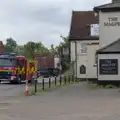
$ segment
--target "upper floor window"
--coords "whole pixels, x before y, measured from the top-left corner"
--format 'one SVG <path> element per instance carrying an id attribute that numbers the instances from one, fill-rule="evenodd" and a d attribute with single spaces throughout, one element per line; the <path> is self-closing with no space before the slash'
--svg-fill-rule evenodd
<path id="1" fill-rule="evenodd" d="M 81 43 L 81 54 L 86 54 L 87 52 L 87 44 L 85 43 Z"/>

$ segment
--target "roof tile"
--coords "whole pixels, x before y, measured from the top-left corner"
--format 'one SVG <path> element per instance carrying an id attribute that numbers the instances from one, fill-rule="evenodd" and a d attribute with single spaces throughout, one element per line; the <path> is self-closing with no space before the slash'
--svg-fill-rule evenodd
<path id="1" fill-rule="evenodd" d="M 94 37 L 90 36 L 90 25 L 93 24 L 98 24 L 99 22 L 99 18 L 97 15 L 96 17 L 94 11 L 73 11 L 72 14 L 71 27 L 70 29 L 69 40 L 78 39 L 82 39 L 87 38 L 87 39 L 91 38 L 89 39 L 94 39 Z M 96 40 L 96 37 L 95 38 Z"/>

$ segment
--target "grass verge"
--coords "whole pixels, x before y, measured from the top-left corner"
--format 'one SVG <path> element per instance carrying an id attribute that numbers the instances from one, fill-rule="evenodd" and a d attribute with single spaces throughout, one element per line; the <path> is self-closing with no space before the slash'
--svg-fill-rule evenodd
<path id="1" fill-rule="evenodd" d="M 109 89 L 113 89 L 118 88 L 117 86 L 109 84 L 107 85 L 101 85 L 93 84 L 93 83 L 89 81 L 87 82 L 90 87 L 94 89 L 103 88 Z"/>

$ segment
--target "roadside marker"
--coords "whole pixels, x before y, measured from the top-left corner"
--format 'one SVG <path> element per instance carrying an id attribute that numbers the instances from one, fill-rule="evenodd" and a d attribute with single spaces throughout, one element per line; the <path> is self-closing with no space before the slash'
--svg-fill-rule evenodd
<path id="1" fill-rule="evenodd" d="M 28 80 L 26 80 L 25 92 L 26 96 L 27 95 L 29 94 L 28 85 Z"/>

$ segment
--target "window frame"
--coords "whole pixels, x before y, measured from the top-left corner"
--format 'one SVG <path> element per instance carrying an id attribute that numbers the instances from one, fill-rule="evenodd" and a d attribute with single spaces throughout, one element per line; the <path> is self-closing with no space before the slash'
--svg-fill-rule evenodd
<path id="1" fill-rule="evenodd" d="M 87 43 L 81 43 L 80 46 L 81 44 L 80 50 L 80 54 L 87 54 Z M 84 47 L 83 48 L 83 46 L 84 46 Z M 84 51 L 85 51 L 85 52 L 84 53 Z"/>

